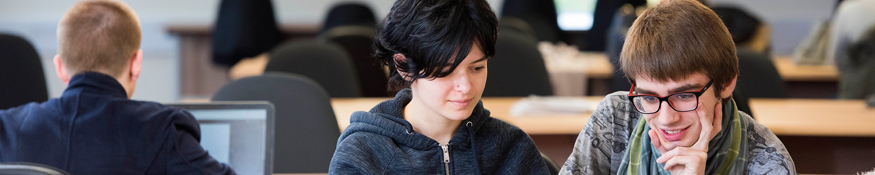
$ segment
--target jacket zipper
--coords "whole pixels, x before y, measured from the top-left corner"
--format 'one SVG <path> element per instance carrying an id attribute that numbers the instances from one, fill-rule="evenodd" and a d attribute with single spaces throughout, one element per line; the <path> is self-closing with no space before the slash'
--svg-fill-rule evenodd
<path id="1" fill-rule="evenodd" d="M 444 159 L 445 169 L 446 175 L 450 175 L 449 166 L 450 159 L 448 149 L 448 145 L 449 144 L 441 146 L 441 147 L 443 151 L 443 155 Z"/>

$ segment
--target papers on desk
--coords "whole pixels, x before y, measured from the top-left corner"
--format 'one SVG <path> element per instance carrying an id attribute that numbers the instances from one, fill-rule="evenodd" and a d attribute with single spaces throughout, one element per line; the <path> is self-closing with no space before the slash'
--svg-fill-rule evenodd
<path id="1" fill-rule="evenodd" d="M 586 64 L 588 64 L 587 60 L 580 59 L 580 54 L 584 54 L 578 50 L 577 47 L 572 45 L 570 46 L 563 43 L 555 44 L 548 42 L 544 41 L 539 43 L 538 48 L 541 53 L 544 60 L 547 68 L 549 72 L 574 72 L 585 73 L 587 68 Z"/>
<path id="2" fill-rule="evenodd" d="M 520 99 L 511 106 L 510 113 L 511 116 L 543 116 L 551 114 L 581 114 L 593 111 L 594 109 L 593 105 L 591 105 L 589 101 L 583 99 L 571 97 L 541 96 L 532 95 L 528 97 Z"/>

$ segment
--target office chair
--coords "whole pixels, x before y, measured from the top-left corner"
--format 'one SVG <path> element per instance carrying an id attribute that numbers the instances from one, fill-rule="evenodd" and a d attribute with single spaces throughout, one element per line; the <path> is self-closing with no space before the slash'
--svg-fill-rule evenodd
<path id="1" fill-rule="evenodd" d="M 252 57 L 268 51 L 283 40 L 282 36 L 276 24 L 272 5 L 270 0 L 222 0 L 220 6 L 218 14 L 211 34 L 212 42 L 212 60 L 216 64 L 228 67 L 233 66 L 243 58 Z"/>
<path id="2" fill-rule="evenodd" d="M 535 41 L 519 33 L 509 32 L 500 32 L 495 47 L 496 53 L 494 57 L 488 60 L 487 68 L 489 75 L 483 94 L 484 97 L 509 96 L 527 96 L 531 94 L 546 96 L 553 95 L 553 91 L 549 76 L 543 59 Z"/>
<path id="3" fill-rule="evenodd" d="M 560 166 L 552 159 L 542 152 L 540 152 L 541 156 L 547 165 L 547 167 L 551 175 L 557 175 L 559 174 Z"/>
<path id="4" fill-rule="evenodd" d="M 20 162 L 5 162 L 0 164 L 0 175 L 70 175 L 70 173 L 57 168 L 46 165 L 34 163 Z"/>
<path id="5" fill-rule="evenodd" d="M 370 8 L 364 4 L 352 2 L 343 3 L 337 4 L 330 9 L 323 23 L 323 27 L 320 31 L 320 34 L 325 33 L 334 28 L 344 26 L 363 26 L 372 28 L 376 26 L 377 22 L 374 14 Z"/>
<path id="6" fill-rule="evenodd" d="M 745 86 L 745 82 L 739 81 L 737 81 L 735 90 L 732 92 L 731 97 L 734 101 L 736 104 L 737 110 L 741 111 L 748 114 L 751 118 L 756 119 L 749 105 L 749 98 L 748 91 L 744 88 L 740 88 Z"/>
<path id="7" fill-rule="evenodd" d="M 564 32 L 558 27 L 558 19 L 554 1 L 532 0 L 505 0 L 503 6 L 502 4 L 501 18 L 510 17 L 521 19 L 530 25 L 535 33 L 539 41 L 547 41 L 555 43 L 563 40 L 564 36 Z"/>
<path id="8" fill-rule="evenodd" d="M 745 43 L 753 39 L 758 29 L 764 25 L 758 18 L 749 13 L 743 8 L 731 5 L 716 5 L 711 7 L 710 7 L 721 19 L 733 38 L 733 42 L 737 44 L 736 45 Z"/>
<path id="9" fill-rule="evenodd" d="M 387 92 L 388 77 L 382 68 L 378 63 L 378 59 L 373 57 L 374 51 L 372 46 L 373 40 L 376 30 L 376 19 L 372 11 L 368 7 L 363 4 L 357 3 L 343 3 L 335 6 L 330 10 L 324 22 L 318 38 L 320 42 L 337 44 L 346 50 L 353 62 L 358 76 L 362 96 L 367 97 L 386 97 L 392 95 Z"/>
<path id="10" fill-rule="evenodd" d="M 529 39 L 537 41 L 538 39 L 532 26 L 531 26 L 525 21 L 519 18 L 508 16 L 507 17 L 503 17 L 499 20 L 499 24 L 500 32 L 512 32 L 521 34 L 528 37 Z"/>
<path id="11" fill-rule="evenodd" d="M 17 36 L 5 34 L 0 34 L 0 86 L 0 92 L 5 92 L 0 94 L 0 109 L 5 109 L 22 105 L 31 102 L 42 102 L 48 100 L 48 92 L 44 74 L 40 58 L 37 52 L 31 44 L 23 38 Z"/>
<path id="12" fill-rule="evenodd" d="M 635 7 L 630 4 L 626 4 L 619 9 L 613 17 L 611 24 L 607 31 L 607 35 L 605 38 L 605 53 L 613 67 L 613 70 L 611 78 L 611 83 L 609 87 L 611 92 L 620 91 L 627 91 L 631 88 L 631 84 L 625 76 L 621 69 L 619 56 L 620 56 L 625 40 L 625 36 L 632 24 L 637 19 L 637 15 L 635 13 Z"/>
<path id="13" fill-rule="evenodd" d="M 301 75 L 286 73 L 274 72 L 258 76 L 243 78 L 225 85 L 213 96 L 212 101 L 269 101 L 275 105 L 275 120 L 274 173 L 327 173 L 330 162 L 340 135 L 340 130 L 328 94 L 314 81 Z"/>
<path id="14" fill-rule="evenodd" d="M 360 97 L 359 81 L 352 61 L 344 50 L 340 47 L 334 44 L 306 40 L 304 41 L 294 41 L 283 44 L 271 51 L 270 56 L 271 58 L 265 69 L 265 73 L 274 72 L 285 72 L 298 74 L 313 79 L 322 87 L 326 90 L 331 97 Z"/>
<path id="15" fill-rule="evenodd" d="M 737 47 L 737 53 L 739 68 L 738 82 L 743 82 L 738 84 L 737 88 L 743 88 L 751 98 L 786 98 L 784 82 L 777 70 L 771 58 L 767 55 L 750 50 L 744 47 Z"/>

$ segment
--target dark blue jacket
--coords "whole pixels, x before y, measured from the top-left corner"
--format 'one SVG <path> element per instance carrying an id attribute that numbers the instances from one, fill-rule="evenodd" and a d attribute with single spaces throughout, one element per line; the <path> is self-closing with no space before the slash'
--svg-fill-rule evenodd
<path id="1" fill-rule="evenodd" d="M 403 119 L 403 109 L 411 101 L 410 88 L 397 93 L 395 99 L 382 102 L 368 112 L 358 111 L 351 116 L 351 123 L 344 131 L 338 141 L 338 145 L 330 164 L 329 174 L 490 174 L 549 174 L 547 167 L 532 139 L 520 129 L 503 121 L 490 117 L 490 112 L 482 107 L 482 102 L 478 102 L 471 116 L 464 121 L 448 144 L 449 163 L 445 162 L 445 158 L 442 146 L 436 141 L 413 130 L 409 122 Z"/>
<path id="2" fill-rule="evenodd" d="M 44 164 L 59 168 L 74 174 L 234 174 L 233 170 L 227 165 L 219 163 L 199 146 L 200 133 L 198 122 L 185 110 L 169 107 L 158 103 L 137 101 L 127 99 L 126 91 L 113 77 L 98 73 L 83 73 L 72 77 L 67 88 L 60 98 L 49 100 L 43 103 L 31 103 L 21 106 L 0 111 L 0 162 L 30 162 Z"/>

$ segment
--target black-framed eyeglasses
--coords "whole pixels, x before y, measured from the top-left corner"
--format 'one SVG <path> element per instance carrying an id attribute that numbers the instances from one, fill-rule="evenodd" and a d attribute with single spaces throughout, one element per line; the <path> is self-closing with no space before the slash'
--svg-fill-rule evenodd
<path id="1" fill-rule="evenodd" d="M 696 110 L 698 106 L 698 99 L 703 93 L 709 89 L 713 82 L 711 79 L 700 91 L 688 91 L 671 94 L 667 96 L 658 96 L 654 94 L 633 94 L 636 85 L 632 84 L 628 97 L 638 111 L 644 114 L 652 114 L 658 112 L 660 109 L 663 101 L 667 101 L 670 107 L 676 111 L 681 112 L 686 112 Z"/>

